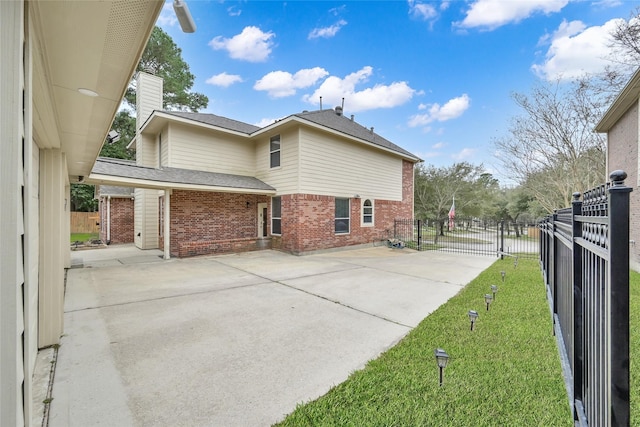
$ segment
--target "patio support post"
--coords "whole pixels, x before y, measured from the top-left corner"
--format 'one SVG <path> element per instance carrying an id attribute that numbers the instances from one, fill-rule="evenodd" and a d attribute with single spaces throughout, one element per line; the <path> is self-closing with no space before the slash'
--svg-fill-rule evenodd
<path id="1" fill-rule="evenodd" d="M 171 189 L 165 189 L 164 194 L 164 231 L 164 254 L 163 258 L 166 260 L 170 259 L 171 254 L 170 253 L 170 198 L 172 191 Z"/>

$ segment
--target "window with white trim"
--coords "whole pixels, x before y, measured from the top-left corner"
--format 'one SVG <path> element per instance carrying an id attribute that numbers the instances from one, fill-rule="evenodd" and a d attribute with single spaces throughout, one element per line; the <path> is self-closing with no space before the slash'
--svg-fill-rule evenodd
<path id="1" fill-rule="evenodd" d="M 362 210 L 362 225 L 365 226 L 372 226 L 373 224 L 373 203 L 370 199 L 366 199 L 363 203 Z"/>
<path id="2" fill-rule="evenodd" d="M 272 200 L 271 213 L 271 235 L 281 235 L 281 196 L 276 197 L 272 197 L 271 202 Z"/>
<path id="3" fill-rule="evenodd" d="M 277 135 L 270 138 L 270 168 L 280 167 L 280 158 L 281 148 L 280 139 L 280 135 Z"/>
<path id="4" fill-rule="evenodd" d="M 350 231 L 350 199 L 346 198 L 336 198 L 335 201 L 335 226 L 334 226 L 336 234 L 348 234 Z"/>

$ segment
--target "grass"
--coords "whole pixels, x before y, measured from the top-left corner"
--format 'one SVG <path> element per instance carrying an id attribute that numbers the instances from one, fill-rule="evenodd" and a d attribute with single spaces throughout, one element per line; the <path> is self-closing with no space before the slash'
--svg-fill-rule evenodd
<path id="1" fill-rule="evenodd" d="M 513 425 L 542 426 L 573 426 L 572 418 L 565 389 L 548 306 L 538 264 L 536 260 L 521 260 L 515 269 L 511 259 L 497 260 L 456 296 L 426 318 L 397 345 L 366 365 L 365 369 L 352 373 L 349 379 L 315 401 L 300 405 L 279 425 L 288 426 L 505 426 Z M 434 348 L 444 348 L 450 356 L 442 388 L 438 383 L 438 369 L 435 362 Z M 496 299 L 487 313 L 483 298 L 493 283 L 499 286 Z M 467 314 L 470 309 L 477 310 L 480 316 L 472 332 Z M 506 283 L 501 282 L 500 270 L 506 271 Z"/>
<path id="2" fill-rule="evenodd" d="M 77 241 L 82 242 L 86 242 L 93 239 L 98 239 L 98 234 L 96 233 L 71 233 L 70 237 L 70 241 L 71 243 L 75 243 Z"/>

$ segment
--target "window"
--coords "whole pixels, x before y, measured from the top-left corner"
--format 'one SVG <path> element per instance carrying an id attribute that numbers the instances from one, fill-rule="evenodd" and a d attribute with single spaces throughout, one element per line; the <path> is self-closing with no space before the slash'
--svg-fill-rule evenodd
<path id="1" fill-rule="evenodd" d="M 371 200 L 370 199 L 366 199 L 363 204 L 362 215 L 362 221 L 363 225 L 373 225 L 373 204 Z"/>
<path id="2" fill-rule="evenodd" d="M 270 138 L 270 167 L 275 168 L 280 166 L 280 135 L 277 135 Z"/>
<path id="3" fill-rule="evenodd" d="M 271 225 L 271 235 L 281 235 L 281 197 L 272 197 L 272 209 L 271 218 L 272 216 Z"/>
<path id="4" fill-rule="evenodd" d="M 335 201 L 335 234 L 345 234 L 349 233 L 350 229 L 350 199 L 336 198 Z"/>

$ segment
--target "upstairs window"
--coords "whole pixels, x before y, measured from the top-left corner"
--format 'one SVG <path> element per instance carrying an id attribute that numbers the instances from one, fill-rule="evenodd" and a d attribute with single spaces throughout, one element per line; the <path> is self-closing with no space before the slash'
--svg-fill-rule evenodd
<path id="1" fill-rule="evenodd" d="M 335 234 L 348 234 L 350 231 L 350 200 L 346 198 L 335 198 Z"/>
<path id="2" fill-rule="evenodd" d="M 371 200 L 370 199 L 366 199 L 363 204 L 362 215 L 362 221 L 363 225 L 372 225 L 373 223 L 373 204 Z"/>
<path id="3" fill-rule="evenodd" d="M 275 168 L 280 166 L 280 154 L 281 150 L 280 141 L 280 135 L 277 135 L 270 138 L 270 167 Z"/>
<path id="4" fill-rule="evenodd" d="M 272 219 L 271 224 L 271 235 L 281 235 L 281 197 L 272 197 L 272 210 L 271 215 Z"/>

